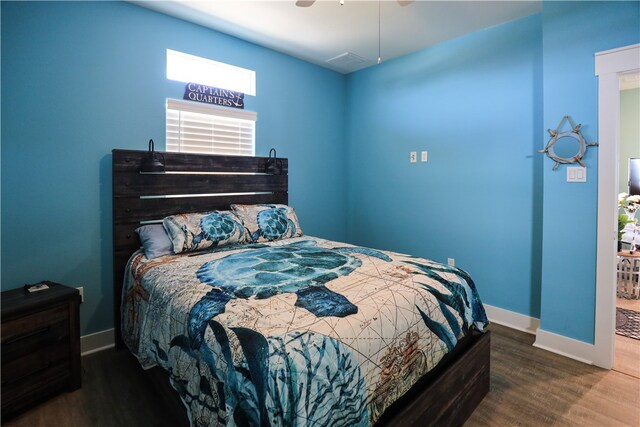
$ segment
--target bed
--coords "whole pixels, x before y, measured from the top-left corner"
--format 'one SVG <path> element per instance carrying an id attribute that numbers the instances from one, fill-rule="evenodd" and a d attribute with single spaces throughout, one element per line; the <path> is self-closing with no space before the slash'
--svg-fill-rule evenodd
<path id="1" fill-rule="evenodd" d="M 268 205 L 270 212 L 288 207 L 288 159 L 164 153 L 167 173 L 139 173 L 146 151 L 113 150 L 114 290 L 117 347 L 128 347 L 145 369 L 153 367 L 175 391 L 165 391 L 170 403 L 196 425 L 462 425 L 489 390 L 489 332 L 482 333 L 488 322 L 471 278 L 462 270 L 411 256 L 325 240 L 303 234 L 296 217 L 286 210 L 284 238 L 273 239 L 254 227 L 238 227 L 234 235 L 244 241 L 198 248 L 201 235 L 190 233 L 192 251 L 149 259 L 141 251 L 135 228 L 169 217 L 183 219 L 215 210 L 238 213 L 239 223 L 244 224 L 243 212 L 253 216 L 254 205 Z"/>

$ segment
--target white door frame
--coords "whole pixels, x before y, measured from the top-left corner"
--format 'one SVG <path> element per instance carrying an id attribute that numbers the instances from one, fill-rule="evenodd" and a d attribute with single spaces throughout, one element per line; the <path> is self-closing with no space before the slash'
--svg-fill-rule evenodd
<path id="1" fill-rule="evenodd" d="M 617 181 L 618 177 L 620 97 L 619 88 L 620 75 L 640 69 L 640 44 L 595 53 L 595 73 L 598 77 L 598 200 L 597 251 L 595 333 L 594 364 L 607 369 L 611 369 L 614 361 L 615 341 L 616 262 L 617 246 Z"/>

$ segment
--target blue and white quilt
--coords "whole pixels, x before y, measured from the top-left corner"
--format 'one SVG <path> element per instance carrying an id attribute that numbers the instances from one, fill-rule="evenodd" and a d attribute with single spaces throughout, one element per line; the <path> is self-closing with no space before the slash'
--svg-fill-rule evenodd
<path id="1" fill-rule="evenodd" d="M 488 322 L 474 284 L 468 274 L 457 268 L 401 254 L 364 248 L 306 236 L 271 242 L 233 246 L 148 260 L 140 250 L 129 261 L 123 293 L 122 329 L 124 341 L 146 369 L 158 364 L 169 372 L 171 384 L 181 396 L 193 426 L 371 426 L 388 406 L 405 394 L 417 380 L 436 365 L 472 329 L 483 331 Z"/>

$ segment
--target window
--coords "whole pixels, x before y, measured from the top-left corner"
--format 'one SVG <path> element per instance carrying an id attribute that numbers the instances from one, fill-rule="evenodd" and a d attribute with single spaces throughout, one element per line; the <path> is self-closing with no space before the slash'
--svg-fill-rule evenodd
<path id="1" fill-rule="evenodd" d="M 253 156 L 255 152 L 255 122 L 257 118 L 257 113 L 249 111 L 233 109 L 188 101 L 168 99 L 166 110 L 166 150 L 172 152 L 182 152 L 216 154 L 240 155 Z"/>
<path id="2" fill-rule="evenodd" d="M 166 75 L 167 79 L 181 81 L 187 83 L 191 82 L 235 91 L 254 96 L 256 95 L 256 80 L 255 71 L 219 62 L 196 56 L 180 52 L 167 49 L 167 60 Z"/>
<path id="3" fill-rule="evenodd" d="M 179 152 L 253 156 L 255 152 L 255 125 L 257 113 L 240 109 L 226 108 L 204 103 L 171 99 L 167 99 L 166 110 L 166 150 L 170 152 Z M 167 49 L 167 79 L 189 82 L 255 95 L 255 72 L 253 71 Z"/>

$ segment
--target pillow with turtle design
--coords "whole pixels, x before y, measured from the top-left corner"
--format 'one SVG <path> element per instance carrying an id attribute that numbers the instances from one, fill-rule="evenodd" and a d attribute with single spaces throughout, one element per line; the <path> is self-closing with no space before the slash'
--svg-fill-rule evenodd
<path id="1" fill-rule="evenodd" d="M 303 233 L 294 209 L 290 206 L 278 204 L 244 205 L 234 204 L 230 207 L 242 221 L 247 231 L 247 240 L 252 243 L 279 240 L 302 236 Z"/>
<path id="2" fill-rule="evenodd" d="M 164 218 L 163 224 L 172 242 L 174 253 L 191 252 L 213 247 L 247 243 L 246 232 L 240 219 L 231 211 L 213 211 L 204 213 L 177 214 Z"/>

